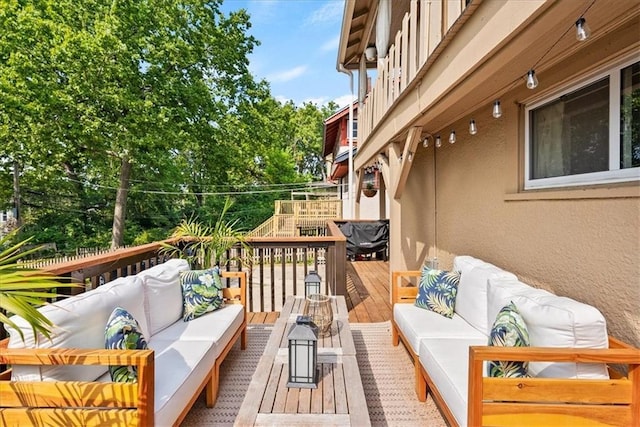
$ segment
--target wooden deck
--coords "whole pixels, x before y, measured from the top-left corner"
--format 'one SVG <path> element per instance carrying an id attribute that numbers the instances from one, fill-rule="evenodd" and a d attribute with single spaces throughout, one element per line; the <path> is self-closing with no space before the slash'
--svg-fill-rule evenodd
<path id="1" fill-rule="evenodd" d="M 347 290 L 346 301 L 349 312 L 349 323 L 370 323 L 388 321 L 391 317 L 391 312 L 389 280 L 389 266 L 387 261 L 355 261 L 347 263 Z M 280 312 L 255 312 L 248 314 L 248 323 L 275 323 Z"/>

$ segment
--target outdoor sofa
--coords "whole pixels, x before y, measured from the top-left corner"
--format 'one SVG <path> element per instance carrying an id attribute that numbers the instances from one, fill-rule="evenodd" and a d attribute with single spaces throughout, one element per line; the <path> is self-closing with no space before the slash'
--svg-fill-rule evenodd
<path id="1" fill-rule="evenodd" d="M 51 342 L 39 335 L 37 343 L 29 325 L 22 318 L 12 317 L 26 336 L 24 342 L 15 330 L 7 328 L 10 335 L 8 348 L 0 349 L 0 363 L 12 366 L 11 380 L 0 381 L 0 425 L 122 425 L 165 426 L 178 425 L 184 418 L 202 391 L 206 390 L 206 405 L 212 408 L 217 396 L 220 365 L 236 341 L 240 338 L 242 350 L 246 347 L 246 319 L 245 300 L 246 272 L 223 272 L 221 276 L 238 282 L 240 286 L 222 289 L 226 302 L 221 308 L 186 322 L 182 319 L 183 305 L 180 273 L 190 269 L 186 260 L 174 259 L 145 270 L 134 276 L 119 278 L 95 289 L 39 308 L 55 325 Z M 105 350 L 105 327 L 114 308 L 120 306 L 136 319 L 148 345 L 148 350 Z M 113 382 L 107 368 L 111 366 L 137 366 L 137 383 Z"/>
<path id="2" fill-rule="evenodd" d="M 453 426 L 508 425 L 605 425 L 640 426 L 640 350 L 608 336 L 604 317 L 596 308 L 522 283 L 515 275 L 469 255 L 454 258 L 453 271 L 460 273 L 453 316 L 449 318 L 415 304 L 418 288 L 410 282 L 410 278 L 420 278 L 424 271 L 392 272 L 392 299 L 393 303 L 392 340 L 395 346 L 401 340 L 413 358 L 415 366 L 415 388 L 419 401 L 425 401 L 429 391 L 449 424 Z M 489 346 L 489 336 L 499 313 L 511 303 L 515 305 L 528 329 L 529 347 Z M 528 361 L 528 371 L 524 377 L 488 377 L 488 361 Z M 611 368 L 611 364 L 622 364 L 622 373 Z"/>

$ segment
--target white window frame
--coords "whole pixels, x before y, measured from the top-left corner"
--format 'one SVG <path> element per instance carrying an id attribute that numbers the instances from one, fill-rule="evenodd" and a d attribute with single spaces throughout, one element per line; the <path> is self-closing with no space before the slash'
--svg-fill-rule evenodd
<path id="1" fill-rule="evenodd" d="M 588 78 L 554 93 L 525 107 L 525 139 L 524 162 L 524 190 L 604 184 L 633 181 L 640 181 L 640 167 L 620 169 L 620 86 L 621 80 L 620 75 L 622 69 L 638 62 L 638 58 L 634 57 L 606 68 Z M 583 88 L 607 76 L 609 77 L 609 170 L 597 172 L 546 178 L 531 179 L 531 143 L 530 112 L 546 104 L 556 101 L 562 96 Z"/>

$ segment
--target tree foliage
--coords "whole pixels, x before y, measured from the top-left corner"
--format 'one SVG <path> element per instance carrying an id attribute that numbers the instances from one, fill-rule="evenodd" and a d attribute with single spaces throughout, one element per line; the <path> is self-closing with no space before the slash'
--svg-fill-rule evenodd
<path id="1" fill-rule="evenodd" d="M 195 216 L 208 223 L 224 208 L 226 195 L 231 192 L 236 202 L 229 212 L 246 229 L 254 227 L 272 214 L 273 200 L 290 196 L 263 185 L 300 183 L 322 179 L 322 120 L 335 110 L 335 105 L 320 108 L 310 103 L 297 108 L 293 103 L 280 104 L 271 95 L 268 82 L 255 80 L 248 70 L 248 56 L 259 42 L 248 33 L 251 26 L 248 14 L 242 10 L 225 15 L 220 10 L 221 1 L 169 0 L 120 0 L 111 2 L 55 0 L 0 0 L 0 133 L 0 209 L 9 208 L 14 195 L 13 182 L 14 165 L 18 165 L 23 234 L 36 236 L 37 242 L 54 242 L 68 250 L 80 246 L 105 246 L 113 238 L 116 244 L 142 243 L 165 235 L 182 219 Z M 115 239 L 117 226 L 122 237 Z M 115 198 L 119 190 L 125 198 Z"/>

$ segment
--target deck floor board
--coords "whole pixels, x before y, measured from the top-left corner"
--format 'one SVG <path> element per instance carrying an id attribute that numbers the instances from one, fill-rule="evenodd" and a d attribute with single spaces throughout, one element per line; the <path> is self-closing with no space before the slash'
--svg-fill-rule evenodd
<path id="1" fill-rule="evenodd" d="M 347 289 L 346 302 L 349 313 L 349 322 L 356 323 L 372 323 L 390 320 L 392 307 L 390 302 L 389 285 L 389 263 L 384 261 L 353 261 L 347 263 Z M 278 317 L 279 312 L 253 312 L 248 314 L 247 319 L 248 323 L 274 323 Z"/>

